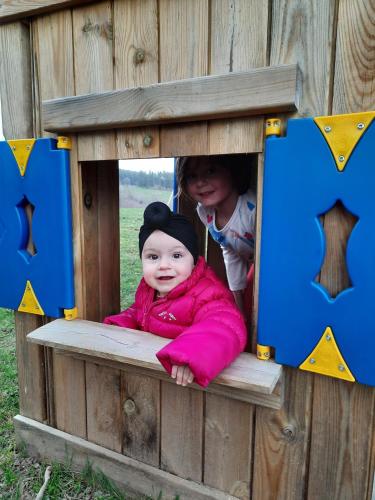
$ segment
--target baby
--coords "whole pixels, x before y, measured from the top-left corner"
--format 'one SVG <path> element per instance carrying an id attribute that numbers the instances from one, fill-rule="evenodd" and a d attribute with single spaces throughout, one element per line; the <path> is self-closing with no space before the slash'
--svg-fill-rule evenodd
<path id="1" fill-rule="evenodd" d="M 193 227 L 184 216 L 172 213 L 166 204 L 156 202 L 149 205 L 144 211 L 144 222 L 139 233 L 139 251 L 142 262 L 143 276 L 136 292 L 134 305 L 119 314 L 105 318 L 104 323 L 150 332 L 173 340 L 157 353 L 157 357 L 168 373 L 176 380 L 177 384 L 185 386 L 194 381 L 204 388 L 244 350 L 247 334 L 244 320 L 234 302 L 233 296 L 198 253 L 197 238 Z"/>

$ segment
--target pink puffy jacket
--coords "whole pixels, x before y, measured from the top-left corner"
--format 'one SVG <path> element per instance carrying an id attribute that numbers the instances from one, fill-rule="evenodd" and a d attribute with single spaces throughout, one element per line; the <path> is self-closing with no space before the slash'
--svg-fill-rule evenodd
<path id="1" fill-rule="evenodd" d="M 157 357 L 169 374 L 173 365 L 189 365 L 197 383 L 205 387 L 244 350 L 247 334 L 243 318 L 235 304 L 232 294 L 217 277 L 201 256 L 190 277 L 170 291 L 165 297 L 154 300 L 154 290 L 142 279 L 136 292 L 135 302 L 131 307 L 119 314 L 105 318 L 104 323 L 150 332 L 166 338 L 175 339 L 157 353 Z"/>

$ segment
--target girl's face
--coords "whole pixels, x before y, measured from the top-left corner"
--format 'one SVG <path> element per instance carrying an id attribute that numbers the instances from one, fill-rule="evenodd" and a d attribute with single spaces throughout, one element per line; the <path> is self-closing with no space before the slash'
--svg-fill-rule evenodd
<path id="1" fill-rule="evenodd" d="M 186 190 L 189 196 L 206 207 L 211 207 L 215 208 L 219 206 L 229 198 L 233 196 L 234 190 L 233 182 L 230 173 L 227 169 L 207 158 L 200 160 L 192 165 L 187 165 L 186 176 Z"/>
<path id="2" fill-rule="evenodd" d="M 143 270 L 143 276 L 147 284 L 158 292 L 160 297 L 164 297 L 170 291 L 190 276 L 194 266 L 194 260 L 192 255 L 180 241 L 159 230 L 155 230 L 146 241 L 143 248 L 141 257 Z"/>

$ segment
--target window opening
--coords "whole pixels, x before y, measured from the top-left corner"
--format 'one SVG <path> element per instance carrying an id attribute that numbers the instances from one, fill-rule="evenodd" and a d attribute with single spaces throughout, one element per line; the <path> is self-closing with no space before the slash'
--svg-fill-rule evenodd
<path id="1" fill-rule="evenodd" d="M 146 206 L 150 203 L 156 201 L 161 201 L 167 204 L 172 210 L 173 206 L 174 158 L 162 158 L 161 159 L 129 160 L 120 161 L 119 182 L 120 210 L 120 262 L 121 284 L 121 310 L 130 306 L 134 301 L 134 295 L 142 275 L 138 246 L 138 239 L 139 229 L 143 222 L 143 213 Z"/>
<path id="2" fill-rule="evenodd" d="M 33 204 L 25 196 L 18 205 L 17 203 L 17 209 L 19 217 L 21 224 L 21 241 L 19 250 L 22 255 L 29 261 L 37 252 L 35 244 L 33 240 L 32 233 L 32 220 L 35 208 Z"/>
<path id="3" fill-rule="evenodd" d="M 325 236 L 325 243 L 326 247 L 324 261 L 320 270 L 315 279 L 324 289 L 333 300 L 343 291 L 353 286 L 348 270 L 346 260 L 346 255 L 347 245 L 353 229 L 359 218 L 349 211 L 339 199 L 332 208 L 319 216 L 319 220 L 322 226 Z M 326 280 L 325 276 L 330 276 L 330 280 Z M 340 227 L 340 232 L 334 229 Z M 325 231 L 328 227 L 329 231 Z"/>

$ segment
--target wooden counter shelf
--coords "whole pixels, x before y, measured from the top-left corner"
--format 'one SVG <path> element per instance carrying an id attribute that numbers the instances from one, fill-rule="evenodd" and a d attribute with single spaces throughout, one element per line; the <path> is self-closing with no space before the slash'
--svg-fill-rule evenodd
<path id="1" fill-rule="evenodd" d="M 51 347 L 66 355 L 100 364 L 119 368 L 123 370 L 145 375 L 175 383 L 167 374 L 154 355 L 170 340 L 148 333 L 111 326 L 84 320 L 67 321 L 63 319 L 58 319 L 39 328 L 27 336 L 29 342 Z M 283 379 L 282 366 L 270 361 L 260 361 L 252 353 L 243 353 L 228 367 L 205 390 L 193 383 L 192 388 L 276 409 L 281 408 L 283 401 Z"/>

